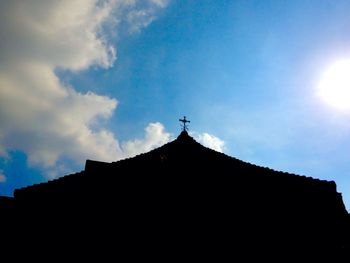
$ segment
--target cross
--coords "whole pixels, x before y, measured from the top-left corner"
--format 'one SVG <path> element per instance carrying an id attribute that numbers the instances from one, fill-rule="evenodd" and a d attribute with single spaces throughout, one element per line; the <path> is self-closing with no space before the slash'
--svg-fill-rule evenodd
<path id="1" fill-rule="evenodd" d="M 183 131 L 187 131 L 188 129 L 187 124 L 185 123 L 190 123 L 190 121 L 186 119 L 186 116 L 184 116 L 183 119 L 179 119 L 179 121 L 183 123 L 182 126 Z"/>

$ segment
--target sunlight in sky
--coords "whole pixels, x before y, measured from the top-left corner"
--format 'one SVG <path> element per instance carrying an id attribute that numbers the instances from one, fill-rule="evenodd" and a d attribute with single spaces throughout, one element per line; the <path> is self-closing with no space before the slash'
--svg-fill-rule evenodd
<path id="1" fill-rule="evenodd" d="M 318 93 L 322 99 L 330 105 L 335 107 L 341 110 L 350 110 L 350 60 L 342 60 L 335 63 L 328 68 L 321 79 L 318 88 Z"/>

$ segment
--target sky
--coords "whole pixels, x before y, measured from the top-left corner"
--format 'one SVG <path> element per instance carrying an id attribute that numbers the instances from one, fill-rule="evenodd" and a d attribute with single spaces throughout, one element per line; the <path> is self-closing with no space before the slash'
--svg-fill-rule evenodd
<path id="1" fill-rule="evenodd" d="M 189 128 L 192 136 L 206 146 L 248 162 L 278 170 L 336 182 L 338 191 L 342 193 L 345 204 L 350 212 L 350 19 L 350 2 L 346 0 L 241 1 L 189 0 L 185 1 L 173 0 L 0 0 L 0 195 L 13 195 L 13 189 L 49 180 L 84 169 L 85 160 L 116 161 L 156 148 L 176 138 L 181 130 L 178 119 L 186 115 L 191 121 Z"/>

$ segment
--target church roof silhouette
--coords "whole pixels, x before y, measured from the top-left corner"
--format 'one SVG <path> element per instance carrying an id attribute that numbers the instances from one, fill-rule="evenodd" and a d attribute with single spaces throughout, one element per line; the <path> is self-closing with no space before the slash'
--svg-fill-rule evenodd
<path id="1" fill-rule="evenodd" d="M 122 236 L 145 234 L 150 236 L 150 232 L 168 242 L 184 237 L 181 242 L 195 242 L 197 246 L 219 249 L 227 245 L 226 239 L 238 241 L 239 247 L 274 246 L 310 247 L 340 249 L 349 246 L 349 217 L 343 203 L 341 194 L 337 192 L 335 182 L 321 180 L 273 170 L 248 163 L 207 148 L 197 142 L 184 130 L 175 140 L 149 152 L 127 159 L 110 163 L 88 160 L 83 171 L 44 183 L 30 186 L 15 190 L 13 201 L 14 213 L 36 218 L 50 216 L 52 220 L 57 220 L 57 216 L 68 215 L 73 218 L 82 218 L 86 221 L 93 218 L 109 229 L 118 224 L 124 225 L 129 232 L 118 232 Z"/>

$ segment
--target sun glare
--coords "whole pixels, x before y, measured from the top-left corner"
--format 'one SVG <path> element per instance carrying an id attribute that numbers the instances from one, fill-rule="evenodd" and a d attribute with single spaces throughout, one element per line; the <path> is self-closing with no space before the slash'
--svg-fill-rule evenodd
<path id="1" fill-rule="evenodd" d="M 350 110 L 350 60 L 343 60 L 337 62 L 328 68 L 322 77 L 318 87 L 318 93 L 322 99 L 330 105 L 342 110 Z"/>

